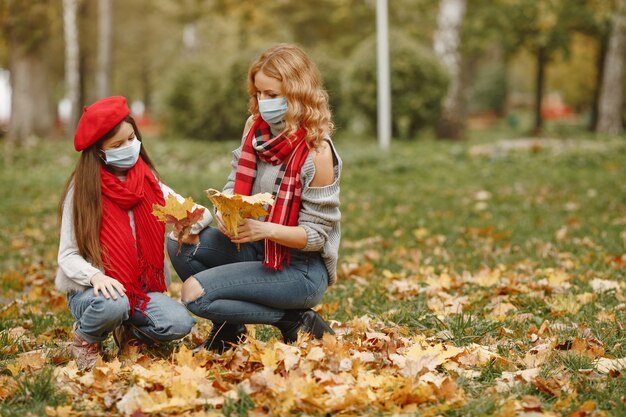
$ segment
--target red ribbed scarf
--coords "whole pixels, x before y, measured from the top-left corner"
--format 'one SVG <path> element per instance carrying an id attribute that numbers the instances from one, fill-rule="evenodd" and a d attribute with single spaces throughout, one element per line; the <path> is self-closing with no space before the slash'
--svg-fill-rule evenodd
<path id="1" fill-rule="evenodd" d="M 304 138 L 305 132 L 301 126 L 290 138 L 282 134 L 272 138 L 269 125 L 259 116 L 251 128 L 244 142 L 237 167 L 234 189 L 235 194 L 250 195 L 253 183 L 256 177 L 257 157 L 264 161 L 273 165 L 281 164 L 280 172 L 277 178 L 273 193 L 275 202 L 266 220 L 273 223 L 296 227 L 300 208 L 301 192 L 300 171 L 309 153 L 309 149 Z M 282 270 L 283 262 L 286 256 L 289 265 L 290 259 L 290 253 L 289 248 L 266 239 L 265 243 L 264 266 L 278 270 Z"/>
<path id="2" fill-rule="evenodd" d="M 102 214 L 102 222 L 100 236 L 105 274 L 114 278 L 124 285 L 130 305 L 131 316 L 137 306 L 143 314 L 150 297 L 145 293 L 153 291 L 164 292 L 166 289 L 164 277 L 164 241 L 165 225 L 157 220 L 152 214 L 152 206 L 156 203 L 164 206 L 165 201 L 159 184 L 151 170 L 140 157 L 135 165 L 127 173 L 126 181 L 122 181 L 101 166 Z M 133 210 L 136 238 L 133 236 L 128 211 Z"/>

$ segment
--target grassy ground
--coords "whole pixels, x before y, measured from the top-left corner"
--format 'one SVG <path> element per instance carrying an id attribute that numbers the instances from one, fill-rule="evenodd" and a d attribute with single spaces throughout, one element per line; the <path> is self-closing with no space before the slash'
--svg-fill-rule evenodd
<path id="1" fill-rule="evenodd" d="M 538 397 L 542 408 L 561 416 L 588 407 L 590 415 L 626 415 L 626 379 L 618 370 L 607 375 L 591 371 L 597 357 L 626 358 L 624 279 L 626 275 L 626 142 L 622 139 L 586 137 L 533 142 L 504 142 L 494 133 L 475 132 L 470 142 L 444 143 L 434 141 L 394 142 L 388 154 L 380 152 L 373 141 L 345 138 L 335 140 L 345 165 L 342 180 L 342 242 L 339 282 L 327 292 L 322 310 L 326 316 L 341 322 L 364 315 L 382 319 L 387 325 L 404 327 L 409 334 L 418 333 L 464 347 L 473 343 L 494 346 L 505 361 L 475 368 L 479 375 L 455 379 L 466 400 L 441 412 L 445 415 L 497 415 L 510 398 Z M 0 165 L 0 304 L 0 373 L 8 378 L 0 389 L 0 415 L 44 414 L 45 405 L 54 407 L 71 401 L 56 384 L 51 369 L 67 360 L 66 344 L 72 320 L 61 297 L 49 287 L 55 273 L 58 197 L 77 157 L 68 141 L 39 141 L 18 152 L 12 166 Z M 222 187 L 229 170 L 230 151 L 237 143 L 215 143 L 147 138 L 147 146 L 165 182 L 185 196 L 192 195 L 197 202 L 208 204 L 201 190 Z M 545 380 L 567 378 L 570 383 L 562 396 L 535 384 L 523 384 L 503 393 L 496 389 L 504 373 L 522 369 L 526 354 L 547 331 L 555 348 L 549 362 L 542 364 L 541 375 Z M 41 348 L 53 351 L 46 363 L 14 373 L 18 357 Z M 580 340 L 602 347 L 602 355 L 592 349 L 569 349 Z M 275 334 L 273 330 L 261 328 L 256 334 L 263 341 Z M 618 288 L 606 291 L 599 283 L 618 282 Z"/>

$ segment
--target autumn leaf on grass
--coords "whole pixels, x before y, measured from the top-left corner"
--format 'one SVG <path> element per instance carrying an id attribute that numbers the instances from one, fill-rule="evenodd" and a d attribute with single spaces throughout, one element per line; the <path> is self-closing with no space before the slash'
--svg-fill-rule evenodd
<path id="1" fill-rule="evenodd" d="M 195 204 L 190 196 L 181 203 L 176 198 L 176 197 L 170 194 L 167 198 L 164 206 L 153 204 L 153 215 L 160 221 L 173 226 L 174 233 L 178 235 L 179 251 L 184 237 L 189 235 L 192 226 L 199 221 L 203 217 L 204 207 L 193 208 Z"/>
<path id="2" fill-rule="evenodd" d="M 268 212 L 265 207 L 266 204 L 273 205 L 274 201 L 270 193 L 260 193 L 250 196 L 245 196 L 237 194 L 230 195 L 226 195 L 214 189 L 209 189 L 205 191 L 207 196 L 212 203 L 221 214 L 224 223 L 228 232 L 234 236 L 238 236 L 238 227 L 245 218 L 256 218 L 266 216 Z"/>

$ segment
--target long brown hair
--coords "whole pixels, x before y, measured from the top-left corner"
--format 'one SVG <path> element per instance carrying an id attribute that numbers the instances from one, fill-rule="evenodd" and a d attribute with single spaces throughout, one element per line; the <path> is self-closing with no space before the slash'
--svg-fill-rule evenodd
<path id="1" fill-rule="evenodd" d="M 158 174 L 147 152 L 136 124 L 132 117 L 128 116 L 88 148 L 82 151 L 74 170 L 66 182 L 59 205 L 59 222 L 61 222 L 64 204 L 69 191 L 73 188 L 72 215 L 74 232 L 80 255 L 97 267 L 103 267 L 102 250 L 99 237 L 102 220 L 102 205 L 100 167 L 104 163 L 101 156 L 102 152 L 100 148 L 103 142 L 116 134 L 124 121 L 131 124 L 138 140 L 142 141 L 140 156 L 159 180 Z"/>

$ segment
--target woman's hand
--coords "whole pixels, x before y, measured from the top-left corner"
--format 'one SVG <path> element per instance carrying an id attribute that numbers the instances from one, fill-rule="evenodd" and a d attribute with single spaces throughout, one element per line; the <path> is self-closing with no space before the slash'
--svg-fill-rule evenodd
<path id="1" fill-rule="evenodd" d="M 273 223 L 260 221 L 252 219 L 244 219 L 242 223 L 239 225 L 237 237 L 233 236 L 229 236 L 232 242 L 237 244 L 262 240 L 271 238 L 271 234 Z"/>
<path id="2" fill-rule="evenodd" d="M 117 296 L 118 292 L 123 298 L 125 295 L 125 288 L 119 281 L 100 272 L 93 275 L 90 281 L 93 286 L 94 295 L 97 296 L 100 291 L 106 299 L 113 297 L 114 300 L 117 300 Z"/>
<path id="3" fill-rule="evenodd" d="M 216 219 L 217 224 L 219 231 L 231 239 L 234 237 L 228 232 L 228 231 L 223 221 L 220 211 L 216 210 L 214 218 Z"/>

